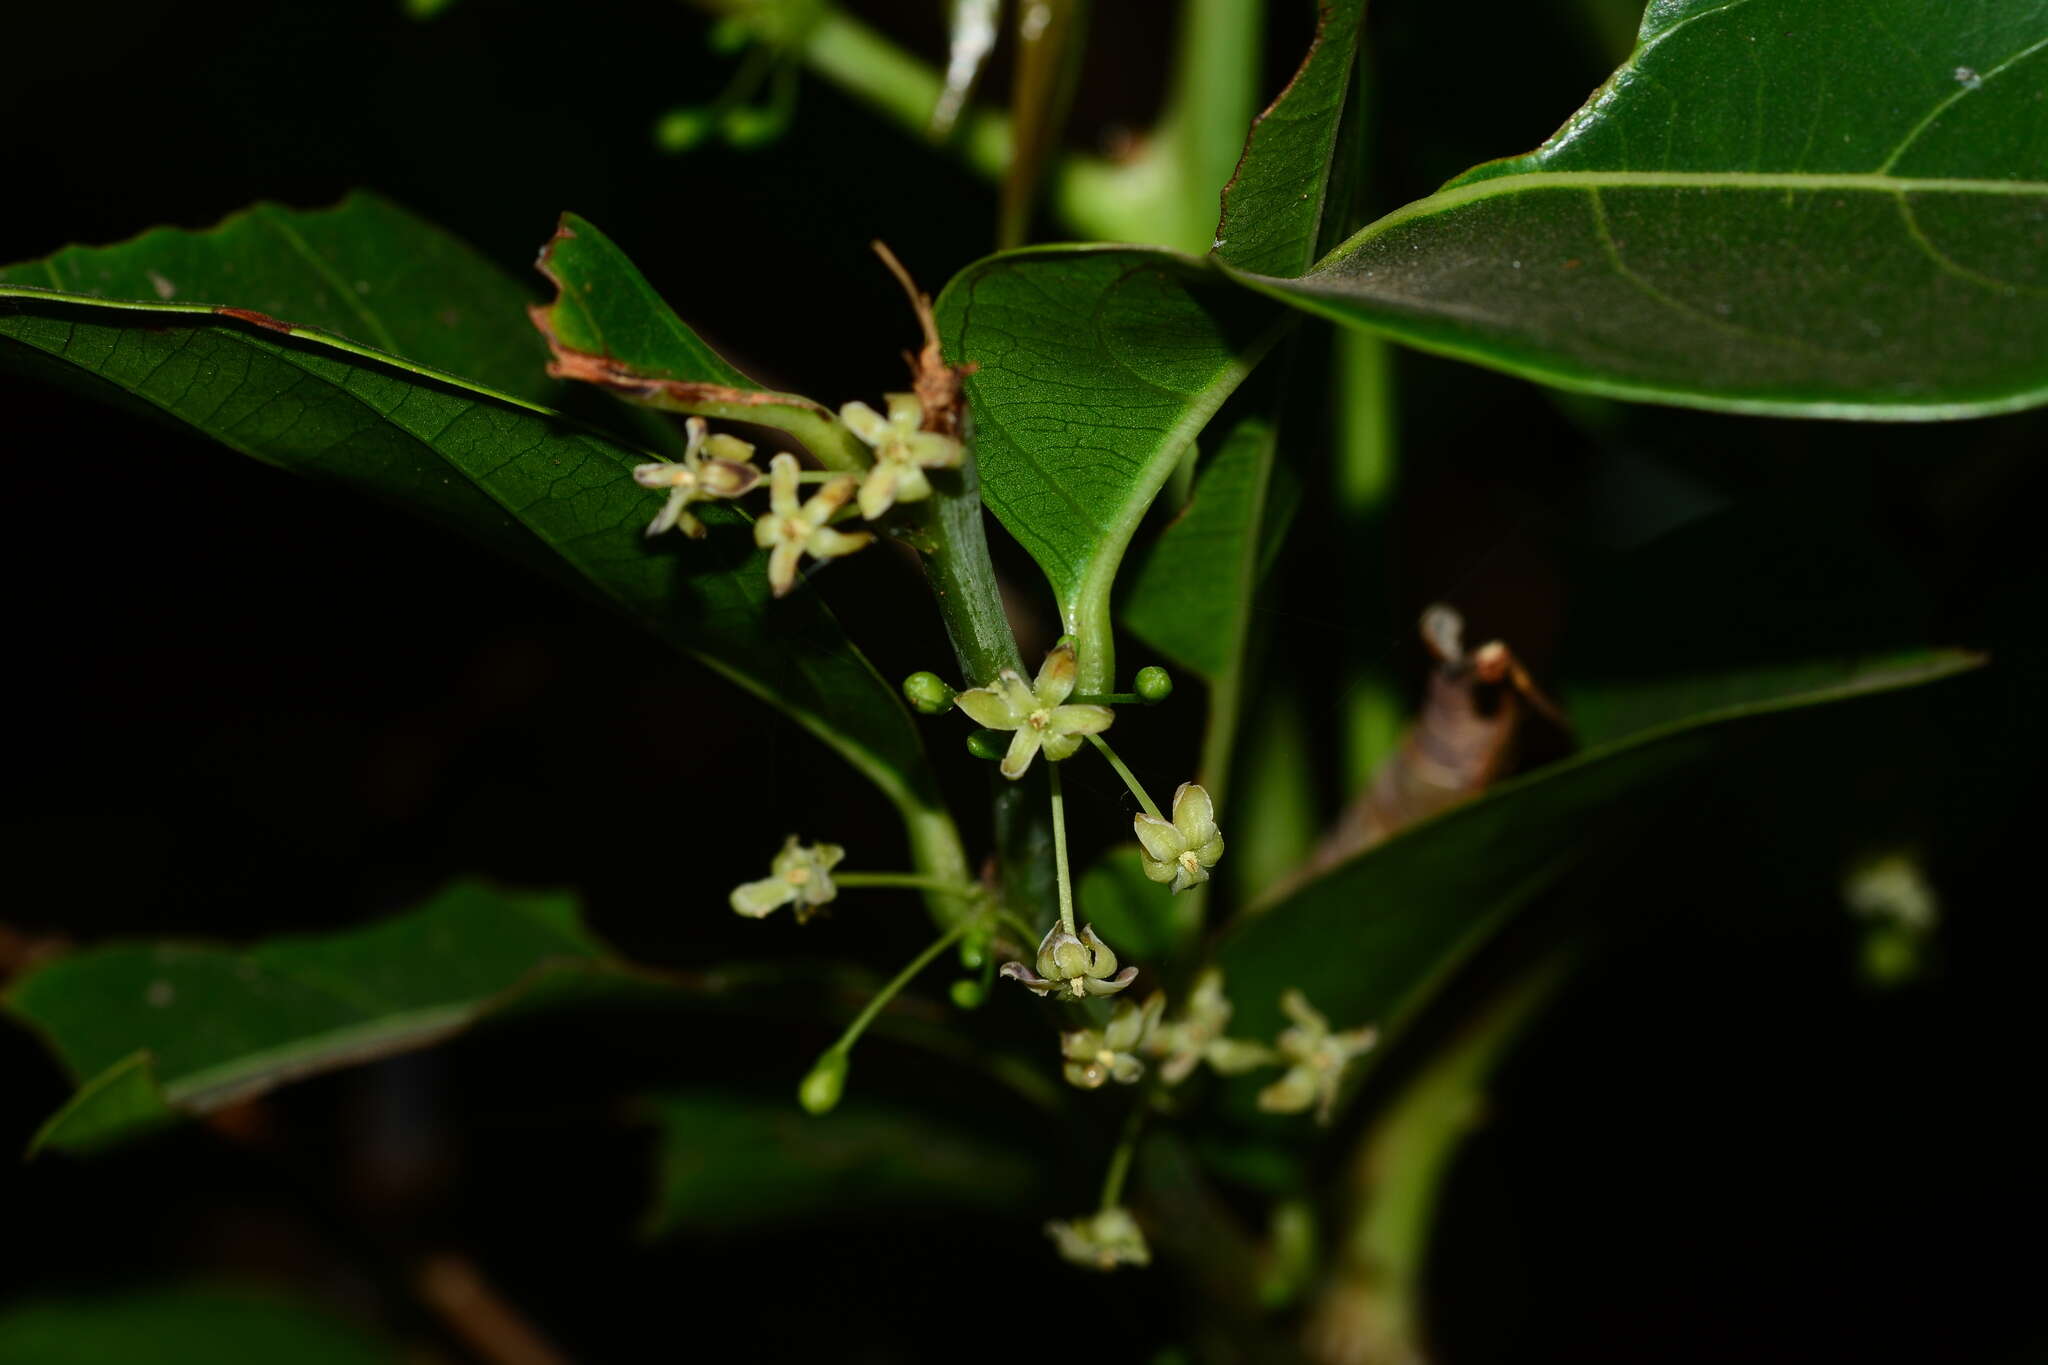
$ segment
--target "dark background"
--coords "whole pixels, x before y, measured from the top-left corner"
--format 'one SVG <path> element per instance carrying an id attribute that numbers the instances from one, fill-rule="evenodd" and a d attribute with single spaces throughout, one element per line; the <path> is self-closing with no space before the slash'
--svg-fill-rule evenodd
<path id="1" fill-rule="evenodd" d="M 1656 836 L 1557 890 L 1553 908 L 1607 926 L 1609 948 L 1504 1073 L 1491 1123 L 1458 1163 L 1436 1257 L 1432 1317 L 1447 1360 L 2017 1360 L 2038 1346 L 2039 1052 L 2040 895 L 2027 845 L 2043 748 L 2038 418 L 1914 428 L 1823 426 L 1565 403 L 1485 372 L 1404 356 L 1400 505 L 1365 549 L 1309 500 L 1264 629 L 1313 734 L 1335 725 L 1347 660 L 1420 674 L 1403 620 L 1441 596 L 1557 673 L 1626 675 L 1793 643 L 1959 643 L 1992 651 L 1983 675 L 1772 731 L 1683 797 Z M 597 929 L 631 957 L 667 965 L 846 954 L 886 969 L 916 945 L 910 924 L 740 925 L 704 890 L 753 876 L 788 827 L 880 850 L 896 838 L 859 781 L 777 718 L 617 623 L 394 512 L 238 459 L 201 438 L 0 375 L 9 506 L 11 728 L 0 835 L 15 929 L 88 941 L 112 934 L 248 936 L 361 922 L 462 873 L 581 890 Z M 659 155 L 649 132 L 663 110 L 715 94 L 729 70 L 680 5 L 464 3 L 425 26 L 386 3 L 176 6 L 128 2 L 10 16 L 0 261 L 214 219 L 257 197 L 313 207 L 371 185 L 523 272 L 564 207 L 604 225 L 693 323 L 765 381 L 836 401 L 899 386 L 908 319 L 865 244 L 883 235 L 931 288 L 988 248 L 994 192 L 807 80 L 789 138 L 766 151 Z M 422 1251 L 456 1248 L 582 1360 L 678 1356 L 730 1332 L 772 1357 L 883 1360 L 1036 1354 L 1083 1342 L 1128 1356 L 1172 1343 L 1186 1307 L 1166 1274 L 1088 1280 L 1055 1262 L 1033 1230 L 1055 1207 L 1001 1219 L 863 1213 L 787 1232 L 640 1243 L 649 1134 L 617 1119 L 623 1098 L 665 1084 L 783 1096 L 829 1030 L 799 993 L 730 1024 L 654 1012 L 506 1024 L 430 1054 L 307 1083 L 274 1097 L 230 1134 L 196 1127 L 88 1164 L 54 1158 L 0 1175 L 0 1293 L 80 1290 L 218 1273 L 286 1279 L 372 1322 L 432 1339 L 401 1270 Z M 1389 0 L 1375 13 L 1380 208 L 1548 134 L 1612 64 L 1572 6 L 1498 6 L 1481 32 L 1455 7 Z M 1845 857 L 1891 844 L 1921 847 L 1947 912 L 1923 976 L 1890 992 L 1865 985 L 1837 887 Z M 1143 123 L 1157 96 L 1167 3 L 1102 4 L 1074 138 Z M 870 555 L 823 576 L 888 676 L 946 659 L 936 621 L 860 602 L 911 581 L 903 565 Z M 0 1029 L 0 1148 L 22 1144 L 69 1088 L 33 1038 Z M 874 1042 L 861 1068 L 885 1094 L 946 1095 L 975 1123 L 1014 1126 L 1002 1102 Z M 1056 1178 L 1091 1192 L 1102 1146 L 1049 1133 Z M 937 4 L 869 6 L 894 33 L 936 51 Z M 1275 20 L 1269 89 L 1284 79 L 1309 30 L 1293 12 Z M 1162 744 L 1194 742 L 1193 697 L 1163 710 Z M 1078 795 L 1081 821 L 1121 807 L 1121 792 L 1092 779 Z M 949 753 L 949 784 L 971 798 L 980 775 Z M 991 1027 L 1032 1026 L 1014 1001 Z"/>

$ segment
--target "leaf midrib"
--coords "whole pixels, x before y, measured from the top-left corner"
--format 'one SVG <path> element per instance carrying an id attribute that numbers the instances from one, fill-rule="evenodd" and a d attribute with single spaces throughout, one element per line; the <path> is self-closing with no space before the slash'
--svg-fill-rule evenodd
<path id="1" fill-rule="evenodd" d="M 1880 173 L 1547 171 L 1495 177 L 1445 189 L 1395 210 L 1361 229 L 1322 258 L 1310 272 L 1311 276 L 1401 224 L 1496 197 L 1548 190 L 1654 188 L 1755 191 L 1882 193 L 1902 197 L 1915 194 L 1980 194 L 2048 198 L 2048 181 L 1894 176 Z"/>

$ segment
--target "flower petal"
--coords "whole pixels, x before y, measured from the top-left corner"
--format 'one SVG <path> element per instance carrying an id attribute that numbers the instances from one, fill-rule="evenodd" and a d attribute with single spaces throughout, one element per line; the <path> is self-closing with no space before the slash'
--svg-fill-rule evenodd
<path id="1" fill-rule="evenodd" d="M 1049 716 L 1049 728 L 1064 735 L 1077 736 L 1099 733 L 1109 728 L 1116 718 L 1112 708 L 1092 704 L 1058 705 Z"/>
<path id="2" fill-rule="evenodd" d="M 1176 879 L 1178 866 L 1176 862 L 1155 860 L 1145 856 L 1141 861 L 1141 868 L 1148 879 L 1156 883 L 1166 883 Z"/>
<path id="3" fill-rule="evenodd" d="M 785 452 L 775 455 L 770 463 L 769 484 L 772 515 L 778 519 L 793 517 L 799 513 L 798 486 L 799 465 L 795 457 Z"/>
<path id="4" fill-rule="evenodd" d="M 1166 821 L 1141 811 L 1133 816 L 1134 834 L 1149 859 L 1169 864 L 1186 849 L 1185 841 L 1176 827 Z"/>
<path id="5" fill-rule="evenodd" d="M 896 495 L 896 500 L 901 503 L 922 501 L 930 497 L 932 491 L 930 483 L 921 469 L 915 465 L 900 461 L 891 461 L 891 466 L 900 471 Z"/>
<path id="6" fill-rule="evenodd" d="M 914 393 L 898 392 L 885 395 L 889 425 L 904 433 L 916 432 L 925 417 L 922 404 Z"/>
<path id="7" fill-rule="evenodd" d="M 1041 747 L 1042 737 L 1039 731 L 1027 724 L 1017 728 L 1005 756 L 1000 765 L 1000 771 L 1005 778 L 1016 780 L 1022 776 Z"/>
<path id="8" fill-rule="evenodd" d="M 871 447 L 879 446 L 890 436 L 890 424 L 871 407 L 863 402 L 853 401 L 842 406 L 839 413 L 840 419 L 860 440 Z"/>
<path id="9" fill-rule="evenodd" d="M 932 432 L 917 431 L 905 438 L 902 444 L 907 459 L 918 466 L 927 469 L 940 469 L 958 467 L 962 461 L 963 449 L 961 442 L 955 438 Z"/>
<path id="10" fill-rule="evenodd" d="M 989 687 L 965 690 L 955 694 L 954 704 L 978 725 L 989 729 L 1002 730 L 1017 729 L 1026 719 L 994 685 Z"/>
<path id="11" fill-rule="evenodd" d="M 662 509 L 648 525 L 645 532 L 648 537 L 660 535 L 676 525 L 689 500 L 689 492 L 680 486 L 671 492 Z"/>
<path id="12" fill-rule="evenodd" d="M 1191 847 L 1206 843 L 1217 831 L 1211 798 L 1204 788 L 1194 782 L 1186 782 L 1177 789 L 1172 803 L 1172 820 Z"/>
<path id="13" fill-rule="evenodd" d="M 847 533 L 828 527 L 819 527 L 806 539 L 805 548 L 812 556 L 821 559 L 835 558 L 853 553 L 867 546 L 873 539 L 872 533 L 863 531 Z"/>
<path id="14" fill-rule="evenodd" d="M 780 541 L 774 545 L 770 558 L 768 576 L 774 596 L 779 597 L 785 596 L 794 586 L 797 570 L 803 547 L 801 543 L 792 541 Z"/>
<path id="15" fill-rule="evenodd" d="M 894 460 L 878 460 L 860 485 L 858 503 L 862 518 L 875 521 L 888 511 L 897 499 L 898 483 L 903 466 Z"/>
<path id="16" fill-rule="evenodd" d="M 734 911 L 746 917 L 762 918 L 796 897 L 796 888 L 783 878 L 778 876 L 743 884 L 730 892 L 729 903 Z"/>
<path id="17" fill-rule="evenodd" d="M 1038 705 L 1047 708 L 1059 707 L 1073 691 L 1077 675 L 1077 665 L 1074 647 L 1069 641 L 1062 639 L 1045 657 L 1037 674 L 1032 690 Z"/>
<path id="18" fill-rule="evenodd" d="M 1083 988 L 1088 995 L 1103 996 L 1117 993 L 1128 987 L 1136 977 L 1139 970 L 1134 966 L 1128 966 L 1112 978 L 1105 980 L 1093 978 L 1077 978 L 1075 984 Z"/>
<path id="19" fill-rule="evenodd" d="M 822 527 L 855 495 L 860 481 L 850 475 L 829 479 L 801 508 L 801 517 L 813 527 Z"/>

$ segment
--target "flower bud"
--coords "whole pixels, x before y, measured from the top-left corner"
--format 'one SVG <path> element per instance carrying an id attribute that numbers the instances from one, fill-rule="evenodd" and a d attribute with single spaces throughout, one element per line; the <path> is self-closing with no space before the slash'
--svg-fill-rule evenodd
<path id="1" fill-rule="evenodd" d="M 948 711 L 952 707 L 955 691 L 933 672 L 921 671 L 908 676 L 902 684 L 903 693 L 912 706 L 922 714 L 935 715 Z"/>
<path id="2" fill-rule="evenodd" d="M 1154 704 L 1164 701 L 1173 691 L 1173 682 L 1170 674 L 1163 667 L 1152 665 L 1139 670 L 1135 678 L 1134 691 L 1146 704 Z"/>
<path id="3" fill-rule="evenodd" d="M 982 983 L 974 979 L 964 978 L 953 982 L 949 990 L 950 998 L 956 1007 L 963 1010 L 972 1010 L 978 1008 L 984 1001 L 986 993 Z"/>
<path id="4" fill-rule="evenodd" d="M 971 732 L 966 741 L 968 752 L 977 758 L 990 761 L 1001 760 L 1005 755 L 1009 743 L 999 731 L 983 728 Z"/>
<path id="5" fill-rule="evenodd" d="M 842 1095 L 849 1064 L 848 1055 L 836 1047 L 824 1052 L 800 1084 L 798 1096 L 801 1105 L 809 1114 L 822 1116 L 836 1107 Z"/>

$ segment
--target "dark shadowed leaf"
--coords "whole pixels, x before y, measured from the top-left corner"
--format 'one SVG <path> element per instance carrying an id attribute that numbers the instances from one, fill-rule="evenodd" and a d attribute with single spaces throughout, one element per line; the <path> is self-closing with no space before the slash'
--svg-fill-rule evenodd
<path id="1" fill-rule="evenodd" d="M 1350 88 L 1366 0 L 1333 0 L 1320 6 L 1318 33 L 1309 53 L 1288 86 L 1252 126 L 1243 156 L 1223 194 L 1222 213 L 1213 250 L 1219 258 L 1240 269 L 1268 276 L 1297 277 L 1313 263 L 1328 196 L 1342 115 Z"/>
<path id="2" fill-rule="evenodd" d="M 1205 462 L 1189 504 L 1165 530 L 1139 566 L 1122 606 L 1121 620 L 1131 630 L 1214 685 L 1232 675 L 1240 665 L 1255 589 L 1267 550 L 1261 534 L 1275 443 L 1272 428 L 1261 421 L 1240 423 L 1214 455 Z"/>
<path id="3" fill-rule="evenodd" d="M 362 929 L 335 934 L 283 937 L 246 948 L 179 942 L 112 944 L 59 959 L 25 977 L 0 998 L 7 1011 L 43 1035 L 81 1089 L 38 1135 L 35 1147 L 93 1148 L 183 1115 L 201 1115 L 298 1079 L 436 1043 L 517 1002 L 588 991 L 636 991 L 643 985 L 584 929 L 573 899 L 566 895 L 506 892 L 465 882 L 452 886 L 414 912 Z"/>
<path id="4" fill-rule="evenodd" d="M 839 1217 L 918 1204 L 1010 1210 L 1026 1203 L 1039 1180 L 1029 1155 L 908 1111 L 852 1102 L 822 1117 L 807 1115 L 791 1103 L 779 1104 L 714 1095 L 688 1094 L 652 1097 L 642 1103 L 659 1127 L 657 1195 L 646 1224 L 651 1236 L 682 1230 L 726 1230 L 821 1216 Z"/>
<path id="5" fill-rule="evenodd" d="M 0 1308 L 0 1365 L 214 1365 L 226 1359 L 314 1365 L 385 1365 L 404 1356 L 401 1348 L 321 1311 L 260 1290 L 196 1285 L 192 1288 L 30 1302 Z"/>
<path id="6" fill-rule="evenodd" d="M 463 245 L 372 195 L 356 195 L 334 210 L 302 213 L 261 205 L 205 233 L 161 229 L 111 248 L 68 248 L 49 259 L 0 269 L 0 361 L 61 369 L 197 428 L 249 456 L 398 502 L 552 575 L 568 569 L 659 635 L 792 714 L 903 804 L 923 801 L 924 757 L 905 710 L 811 592 L 772 602 L 763 565 L 738 513 L 711 506 L 708 541 L 647 540 L 641 532 L 662 501 L 629 478 L 646 456 L 529 401 L 546 390 L 545 348 L 522 317 L 528 296 Z"/>
<path id="7" fill-rule="evenodd" d="M 1341 1029 L 1369 1023 L 1396 1028 L 1456 963 L 1570 867 L 1656 815 L 1675 790 L 1671 778 L 1716 754 L 1725 727 L 1753 717 L 1919 685 L 1977 667 L 1982 657 L 1958 651 L 1928 651 L 1886 662 L 1838 661 L 1769 686 L 1751 685 L 1737 704 L 1705 710 L 1608 742 L 1499 786 L 1480 798 L 1416 825 L 1246 915 L 1219 951 L 1248 1037 L 1279 1027 L 1279 992 L 1296 986 Z"/>
<path id="8" fill-rule="evenodd" d="M 1551 140 L 1531 155 L 1486 164 L 1364 229 L 1297 281 L 1245 275 L 1256 286 L 1318 314 L 1544 382 L 1624 398 L 1793 415 L 1927 419 L 2015 409 L 2048 401 L 2048 122 L 2041 93 L 2048 76 L 2048 0 L 1660 0 L 1650 5 L 1635 54 Z"/>
<path id="9" fill-rule="evenodd" d="M 1081 637 L 1082 689 L 1104 691 L 1109 681 L 1108 604 L 1110 586 L 1133 532 L 1184 449 L 1272 342 L 1282 321 L 1257 300 L 1233 290 L 1203 264 L 1168 252 L 1130 248 L 1058 247 L 1006 253 L 973 265 L 950 283 L 937 304 L 947 357 L 979 367 L 966 380 L 984 501 L 1041 566 L 1053 585 L 1066 626 Z"/>

